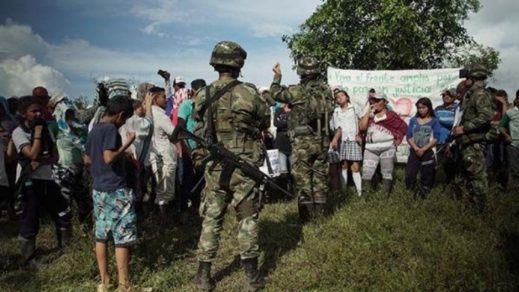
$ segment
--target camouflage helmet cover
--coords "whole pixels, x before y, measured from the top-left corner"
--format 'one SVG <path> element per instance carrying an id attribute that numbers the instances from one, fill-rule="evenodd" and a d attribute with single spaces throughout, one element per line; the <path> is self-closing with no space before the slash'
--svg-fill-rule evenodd
<path id="1" fill-rule="evenodd" d="M 246 51 L 238 44 L 234 42 L 230 41 L 222 41 L 216 44 L 212 52 L 210 61 L 210 65 L 214 67 L 216 65 L 222 65 L 237 68 L 242 68 L 244 64 L 244 60 L 246 59 L 247 55 Z"/>
<path id="2" fill-rule="evenodd" d="M 487 78 L 489 74 L 488 70 L 487 69 L 484 65 L 478 64 L 476 64 L 471 67 L 470 68 L 469 72 L 468 77 L 483 78 Z"/>
<path id="3" fill-rule="evenodd" d="M 301 76 L 305 75 L 316 74 L 322 73 L 321 72 L 320 65 L 318 61 L 315 57 L 308 56 L 304 56 L 306 57 L 303 57 L 298 60 L 297 69 L 297 74 Z"/>

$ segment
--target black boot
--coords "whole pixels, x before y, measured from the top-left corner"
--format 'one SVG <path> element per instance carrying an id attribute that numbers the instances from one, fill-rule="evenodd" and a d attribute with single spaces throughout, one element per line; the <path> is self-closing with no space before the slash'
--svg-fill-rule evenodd
<path id="1" fill-rule="evenodd" d="M 306 194 L 303 194 L 298 197 L 298 212 L 300 219 L 303 223 L 307 222 L 311 219 L 313 212 L 313 203 L 311 199 L 306 196 Z"/>
<path id="2" fill-rule="evenodd" d="M 211 262 L 199 262 L 198 272 L 193 280 L 193 283 L 198 289 L 206 291 L 212 291 L 215 287 L 214 281 L 211 277 L 210 275 L 211 269 Z"/>
<path id="3" fill-rule="evenodd" d="M 384 192 L 386 193 L 387 197 L 389 197 L 392 191 L 393 185 L 393 180 L 388 179 L 384 179 L 382 180 Z"/>
<path id="4" fill-rule="evenodd" d="M 29 264 L 33 258 L 34 257 L 36 248 L 35 247 L 35 237 L 30 237 L 32 238 L 21 238 L 22 243 L 21 244 L 21 251 L 23 264 Z"/>
<path id="5" fill-rule="evenodd" d="M 170 222 L 168 215 L 168 209 L 169 211 L 168 205 L 159 205 L 159 216 L 160 226 L 164 227 L 168 227 Z"/>
<path id="6" fill-rule="evenodd" d="M 313 207 L 314 207 L 313 216 L 314 218 L 318 218 L 323 216 L 325 213 L 325 204 L 319 203 L 315 203 Z"/>
<path id="7" fill-rule="evenodd" d="M 243 266 L 247 282 L 246 291 L 251 291 L 249 292 L 257 291 L 265 287 L 265 283 L 264 279 L 260 275 L 258 268 L 258 258 L 245 259 L 241 261 Z"/>

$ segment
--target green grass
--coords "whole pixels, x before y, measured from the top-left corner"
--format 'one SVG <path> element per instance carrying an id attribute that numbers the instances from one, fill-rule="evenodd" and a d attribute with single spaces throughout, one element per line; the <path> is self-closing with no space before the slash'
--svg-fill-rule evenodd
<path id="1" fill-rule="evenodd" d="M 297 210 L 294 201 L 267 205 L 260 215 L 260 239 L 263 252 L 260 259 L 263 274 L 268 277 L 267 291 L 418 291 L 431 290 L 478 291 L 487 290 L 518 291 L 519 284 L 519 194 L 489 194 L 488 211 L 483 217 L 474 214 L 463 202 L 452 199 L 450 193 L 435 189 L 428 200 L 414 200 L 398 183 L 393 194 L 388 200 L 379 193 L 374 193 L 366 200 L 351 196 L 345 198 L 335 197 L 334 201 L 341 201 L 333 214 L 316 222 L 302 226 L 298 222 Z M 44 267 L 36 273 L 19 267 L 19 243 L 16 238 L 17 224 L 0 220 L 0 291 L 94 291 L 98 282 L 98 277 L 91 235 L 77 231 L 75 242 L 62 253 L 51 250 L 55 243 L 51 226 L 48 222 L 44 224 L 37 243 L 41 254 L 38 258 Z M 160 230 L 150 222 L 140 223 L 141 240 L 135 252 L 131 264 L 132 281 L 142 287 L 153 287 L 155 291 L 196 291 L 190 282 L 196 270 L 196 244 L 199 220 L 186 226 Z M 236 222 L 233 212 L 229 212 L 225 222 L 218 259 L 213 268 L 213 275 L 217 281 L 217 291 L 242 291 L 244 281 L 236 247 Z M 116 277 L 113 260 L 111 266 L 112 279 Z"/>

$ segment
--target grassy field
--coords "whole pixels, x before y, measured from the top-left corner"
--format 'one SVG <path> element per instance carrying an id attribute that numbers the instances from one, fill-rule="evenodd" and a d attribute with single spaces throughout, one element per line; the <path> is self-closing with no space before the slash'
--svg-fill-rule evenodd
<path id="1" fill-rule="evenodd" d="M 519 284 L 519 194 L 493 192 L 489 195 L 488 210 L 483 217 L 476 215 L 459 200 L 454 200 L 449 192 L 436 189 L 428 200 L 415 200 L 398 183 L 390 199 L 375 191 L 367 200 L 351 196 L 336 196 L 334 213 L 312 224 L 300 225 L 295 202 L 285 202 L 266 205 L 260 216 L 260 238 L 263 252 L 260 259 L 262 273 L 269 278 L 266 291 L 357 291 L 362 290 L 385 291 L 418 291 L 431 290 L 478 291 L 487 290 L 518 291 Z M 74 243 L 61 253 L 53 249 L 55 242 L 50 224 L 45 223 L 38 238 L 39 254 L 38 259 L 43 267 L 37 272 L 23 269 L 19 264 L 19 243 L 16 237 L 17 223 L 2 220 L 0 224 L 0 291 L 94 291 L 98 282 L 92 235 L 76 230 Z M 135 251 L 131 264 L 132 282 L 142 287 L 151 287 L 156 291 L 196 291 L 190 282 L 196 270 L 196 244 L 200 222 L 196 220 L 185 226 L 177 226 L 161 231 L 149 221 L 140 222 L 141 241 Z M 225 222 L 218 259 L 213 269 L 213 275 L 217 282 L 216 291 L 242 291 L 244 280 L 238 257 L 234 212 L 229 212 Z M 112 280 L 116 277 L 114 264 L 111 264 Z"/>

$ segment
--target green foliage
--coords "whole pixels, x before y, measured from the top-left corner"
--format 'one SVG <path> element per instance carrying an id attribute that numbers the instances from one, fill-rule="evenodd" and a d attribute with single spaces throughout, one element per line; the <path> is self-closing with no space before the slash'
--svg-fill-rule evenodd
<path id="1" fill-rule="evenodd" d="M 373 192 L 367 201 L 352 195 L 336 207 L 335 213 L 317 222 L 303 226 L 299 224 L 295 202 L 280 203 L 267 205 L 260 215 L 260 242 L 263 252 L 260 260 L 263 274 L 270 277 L 265 291 L 420 291 L 443 290 L 466 291 L 517 291 L 519 284 L 519 193 L 495 194 L 489 195 L 488 212 L 483 218 L 475 214 L 460 201 L 452 199 L 453 193 L 436 188 L 428 200 L 416 200 L 404 189 L 400 170 L 394 194 L 387 200 L 382 193 Z M 19 266 L 19 242 L 16 238 L 17 224 L 1 219 L 0 227 L 0 291 L 94 291 L 99 280 L 93 248 L 95 243 L 90 232 L 81 232 L 76 223 L 74 244 L 61 253 L 51 250 L 55 243 L 51 223 L 47 219 L 36 242 L 41 252 L 37 259 L 44 267 L 38 272 L 26 271 Z M 131 268 L 131 281 L 142 287 L 151 287 L 156 291 L 197 291 L 190 282 L 197 269 L 196 248 L 200 221 L 193 219 L 188 225 L 162 230 L 150 220 L 139 222 L 140 241 L 132 257 Z M 244 277 L 239 262 L 236 238 L 236 221 L 233 210 L 225 218 L 218 258 L 213 267 L 213 275 L 217 281 L 217 291 L 243 291 Z M 110 252 L 110 271 L 113 281 L 117 279 L 112 246 Z"/>
<path id="2" fill-rule="evenodd" d="M 459 49 L 455 55 L 452 63 L 454 67 L 462 67 L 469 68 L 476 64 L 481 64 L 485 66 L 489 72 L 494 72 L 497 70 L 498 66 L 501 61 L 498 51 L 491 47 L 485 46 L 476 43 L 472 43 L 466 46 Z"/>
<path id="3" fill-rule="evenodd" d="M 326 65 L 342 68 L 371 70 L 380 69 L 422 69 L 441 68 L 444 64 L 455 61 L 457 49 L 474 43 L 463 26 L 463 22 L 471 12 L 477 12 L 481 6 L 479 0 L 419 0 L 326 0 L 300 27 L 300 32 L 283 36 L 283 41 L 286 42 L 294 58 L 304 55 L 313 55 Z"/>

